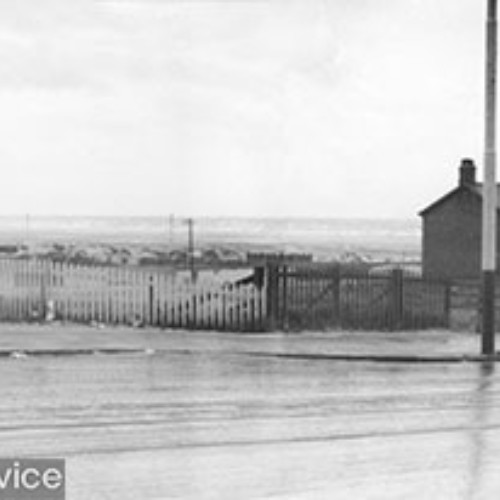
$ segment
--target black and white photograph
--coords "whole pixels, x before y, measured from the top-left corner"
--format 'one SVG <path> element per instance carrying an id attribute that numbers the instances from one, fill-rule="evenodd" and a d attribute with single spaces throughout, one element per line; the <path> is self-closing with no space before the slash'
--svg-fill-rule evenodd
<path id="1" fill-rule="evenodd" d="M 0 0 L 0 389 L 0 500 L 497 500 L 500 494 L 500 221 L 500 185 L 497 181 L 497 0 Z"/>

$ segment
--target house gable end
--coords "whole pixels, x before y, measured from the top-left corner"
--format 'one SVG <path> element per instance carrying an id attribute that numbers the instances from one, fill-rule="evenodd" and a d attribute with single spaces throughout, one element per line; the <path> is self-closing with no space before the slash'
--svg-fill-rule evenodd
<path id="1" fill-rule="evenodd" d="M 478 191 L 467 186 L 458 186 L 458 187 L 449 192 L 422 210 L 418 214 L 419 216 L 424 217 L 436 209 L 449 201 L 456 196 L 465 192 L 472 195 L 480 200 L 483 199 L 481 195 Z"/>

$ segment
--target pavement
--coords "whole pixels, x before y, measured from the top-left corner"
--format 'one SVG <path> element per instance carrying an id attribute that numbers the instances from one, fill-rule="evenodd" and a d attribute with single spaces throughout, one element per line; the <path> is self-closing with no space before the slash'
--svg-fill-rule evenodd
<path id="1" fill-rule="evenodd" d="M 475 362 L 489 360 L 500 361 L 500 352 L 490 357 L 481 355 L 481 337 L 477 333 L 457 332 L 446 330 L 431 330 L 384 332 L 378 331 L 346 331 L 248 334 L 229 332 L 199 331 L 122 327 L 99 324 L 82 325 L 55 322 L 42 324 L 7 323 L 0 326 L 0 357 L 35 355 L 40 356 L 133 353 L 131 352 L 180 353 L 215 352 L 267 357 L 385 362 Z M 500 341 L 500 335 L 497 335 L 496 346 Z"/>

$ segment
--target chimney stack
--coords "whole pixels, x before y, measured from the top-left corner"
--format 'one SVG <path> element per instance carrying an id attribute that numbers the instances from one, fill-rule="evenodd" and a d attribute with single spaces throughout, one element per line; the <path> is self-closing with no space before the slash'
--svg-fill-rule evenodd
<path id="1" fill-rule="evenodd" d="M 476 168 L 473 160 L 466 158 L 461 160 L 461 164 L 459 170 L 459 186 L 468 186 L 476 184 Z"/>

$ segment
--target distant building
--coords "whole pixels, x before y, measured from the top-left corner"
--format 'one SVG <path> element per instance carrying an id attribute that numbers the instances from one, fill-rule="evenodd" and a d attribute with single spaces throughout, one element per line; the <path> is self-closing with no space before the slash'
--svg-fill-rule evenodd
<path id="1" fill-rule="evenodd" d="M 422 256 L 423 276 L 430 278 L 461 279 L 476 279 L 480 278 L 481 262 L 481 222 L 483 187 L 481 183 L 476 182 L 476 168 L 473 161 L 469 159 L 463 159 L 459 168 L 459 179 L 458 186 L 437 200 L 419 213 L 422 218 L 423 239 L 422 246 Z M 500 215 L 497 224 L 497 241 L 500 227 Z M 497 269 L 499 259 L 497 254 Z"/>

